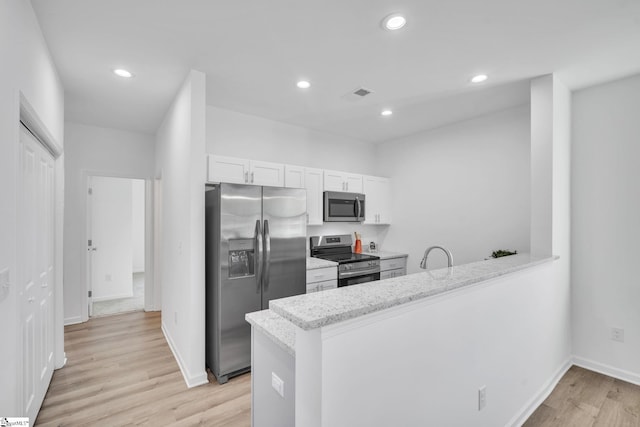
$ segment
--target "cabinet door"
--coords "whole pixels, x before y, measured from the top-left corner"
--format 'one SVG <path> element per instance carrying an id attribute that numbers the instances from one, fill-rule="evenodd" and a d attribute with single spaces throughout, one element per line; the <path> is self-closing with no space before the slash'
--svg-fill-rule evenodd
<path id="1" fill-rule="evenodd" d="M 365 224 L 374 224 L 378 223 L 378 218 L 380 199 L 379 194 L 378 178 L 371 176 L 363 176 L 363 192 L 366 196 L 365 203 Z"/>
<path id="2" fill-rule="evenodd" d="M 289 165 L 285 165 L 285 182 L 284 186 L 288 188 L 305 188 L 305 168 L 298 166 Z"/>
<path id="3" fill-rule="evenodd" d="M 251 160 L 250 165 L 249 184 L 279 187 L 284 187 L 284 164 L 259 161 L 255 161 Z"/>
<path id="4" fill-rule="evenodd" d="M 370 176 L 363 176 L 363 191 L 366 197 L 365 219 L 365 223 L 372 224 L 390 224 L 391 220 L 390 209 L 391 211 L 390 190 L 390 182 L 389 178 Z"/>
<path id="5" fill-rule="evenodd" d="M 344 180 L 346 184 L 346 191 L 354 193 L 363 193 L 363 179 L 362 175 L 346 173 L 344 175 Z"/>
<path id="6" fill-rule="evenodd" d="M 323 171 L 320 169 L 305 168 L 305 172 L 304 181 L 307 192 L 307 225 L 323 225 Z"/>
<path id="7" fill-rule="evenodd" d="M 249 174 L 249 161 L 245 159 L 213 155 L 208 155 L 208 169 L 207 180 L 210 182 L 220 182 L 244 184 L 248 182 Z"/>
<path id="8" fill-rule="evenodd" d="M 387 271 L 381 271 L 380 274 L 380 280 L 390 279 L 390 278 L 394 277 L 393 274 L 393 270 L 389 270 Z"/>
<path id="9" fill-rule="evenodd" d="M 344 173 L 338 171 L 324 170 L 324 182 L 323 180 L 324 191 L 335 191 L 342 192 L 346 191 L 346 185 Z"/>
<path id="10" fill-rule="evenodd" d="M 378 215 L 377 222 L 380 224 L 391 224 L 391 184 L 389 178 L 378 178 L 377 189 L 376 193 L 377 201 L 377 210 Z"/>

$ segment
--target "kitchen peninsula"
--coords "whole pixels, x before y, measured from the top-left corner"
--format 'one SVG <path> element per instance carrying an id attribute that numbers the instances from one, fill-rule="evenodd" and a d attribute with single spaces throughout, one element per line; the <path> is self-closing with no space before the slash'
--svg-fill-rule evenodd
<path id="1" fill-rule="evenodd" d="M 262 401 L 274 400 L 281 406 L 281 425 L 309 426 L 468 425 L 515 425 L 537 402 L 547 383 L 568 369 L 568 361 L 559 360 L 557 354 L 545 354 L 545 341 L 564 339 L 565 332 L 553 328 L 564 314 L 569 295 L 560 295 L 553 279 L 554 257 L 538 258 L 523 254 L 420 273 L 369 283 L 271 301 L 269 310 L 248 314 L 247 319 L 252 325 L 254 379 L 253 389 L 254 412 L 266 407 Z M 277 415 L 254 414 L 254 426 L 273 425 Z M 483 387 L 487 397 L 479 410 L 478 392 Z M 282 375 L 278 370 L 286 367 L 289 371 Z"/>

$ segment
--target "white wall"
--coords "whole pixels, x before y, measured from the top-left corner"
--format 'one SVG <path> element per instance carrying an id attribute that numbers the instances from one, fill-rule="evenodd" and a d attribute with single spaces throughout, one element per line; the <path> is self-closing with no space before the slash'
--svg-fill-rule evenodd
<path id="1" fill-rule="evenodd" d="M 640 201 L 638 197 L 640 141 L 640 75 L 577 91 L 573 95 L 572 189 L 572 261 L 573 347 L 579 363 L 590 368 L 640 383 L 640 289 L 637 270 L 640 236 Z M 625 343 L 615 342 L 610 339 L 612 327 L 624 329 Z"/>
<path id="2" fill-rule="evenodd" d="M 0 341 L 10 349 L 23 348 L 19 336 L 20 328 L 18 324 L 18 285 L 16 281 L 16 199 L 17 155 L 19 132 L 19 95 L 21 91 L 59 145 L 63 145 L 63 114 L 64 92 L 29 0 L 7 0 L 0 3 L 0 57 L 3 64 L 0 68 L 0 184 L 0 243 L 0 271 L 9 268 L 11 288 L 8 296 L 0 302 L 3 323 L 0 329 Z M 20 351 L 1 351 L 0 356 L 0 413 L 20 415 L 20 357 Z M 56 367 L 60 367 L 60 361 L 63 357 L 63 350 L 60 344 L 56 349 Z M 57 345 L 61 340 L 62 326 L 55 324 Z M 57 265 L 56 277 L 59 285 L 62 272 Z M 61 194 L 61 183 L 57 180 L 58 194 Z M 62 209 L 59 203 L 55 210 L 60 214 Z M 62 293 L 57 287 L 57 297 Z M 63 159 L 59 158 L 57 168 Z"/>
<path id="3" fill-rule="evenodd" d="M 68 122 L 65 127 L 66 151 L 66 163 L 65 174 L 66 188 L 65 201 L 66 209 L 64 233 L 64 261 L 65 269 L 64 292 L 64 316 L 66 324 L 80 322 L 86 319 L 87 314 L 85 288 L 84 262 L 77 262 L 86 256 L 86 174 L 151 179 L 155 172 L 155 144 L 153 136 L 147 134 L 92 126 Z"/>
<path id="4" fill-rule="evenodd" d="M 373 145 L 349 138 L 334 135 L 267 119 L 210 106 L 207 107 L 206 149 L 208 153 L 297 165 L 317 168 L 339 170 L 372 175 L 379 175 L 375 168 L 375 152 Z"/>
<path id="5" fill-rule="evenodd" d="M 132 210 L 132 271 L 135 273 L 140 273 L 145 271 L 145 182 L 142 180 L 132 180 L 132 198 L 131 202 Z"/>
<path id="6" fill-rule="evenodd" d="M 133 254 L 132 235 L 132 180 L 122 178 L 100 177 L 91 177 L 92 195 L 90 199 L 91 207 L 91 238 L 98 251 L 92 253 L 92 288 L 94 301 L 100 301 L 133 296 L 132 263 Z"/>
<path id="7" fill-rule="evenodd" d="M 162 253 L 158 254 L 157 262 L 161 265 L 162 285 L 162 329 L 175 356 L 188 386 L 196 386 L 207 382 L 205 367 L 205 337 L 204 190 L 206 175 L 205 140 L 205 76 L 202 72 L 191 71 L 166 115 L 156 135 L 157 174 L 162 180 L 162 222 L 161 227 Z"/>
<path id="8" fill-rule="evenodd" d="M 296 420 L 301 421 L 306 414 L 309 426 L 488 426 L 520 425 L 551 389 L 570 364 L 571 355 L 569 319 L 566 314 L 569 296 L 568 288 L 554 284 L 555 263 L 549 263 L 487 281 L 477 286 L 439 297 L 415 302 L 350 321 L 311 331 L 296 330 L 296 367 Z M 478 411 L 478 388 L 486 386 L 486 408 Z M 312 390 L 306 389 L 307 381 L 318 382 Z M 306 348 L 299 348 L 306 341 Z"/>
<path id="9" fill-rule="evenodd" d="M 493 250 L 506 249 L 529 252 L 529 161 L 529 106 L 522 106 L 516 108 L 380 144 L 377 151 L 379 171 L 392 179 L 392 224 L 387 231 L 382 250 L 409 252 L 408 273 L 419 271 L 419 263 L 427 247 L 440 244 L 452 252 L 455 264 L 462 264 L 487 258 Z M 429 258 L 429 269 L 446 266 L 446 259 L 440 251 L 433 251 Z"/>

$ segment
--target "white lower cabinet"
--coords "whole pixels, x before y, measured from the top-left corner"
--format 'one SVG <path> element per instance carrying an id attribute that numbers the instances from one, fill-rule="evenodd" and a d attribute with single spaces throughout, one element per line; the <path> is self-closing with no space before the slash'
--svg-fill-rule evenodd
<path id="1" fill-rule="evenodd" d="M 337 288 L 337 266 L 317 269 L 307 270 L 307 279 L 306 283 L 307 289 L 307 293 L 316 292 L 334 288 Z"/>
<path id="2" fill-rule="evenodd" d="M 407 257 L 403 256 L 393 258 L 381 259 L 380 264 L 380 279 L 382 280 L 406 275 L 406 267 Z"/>

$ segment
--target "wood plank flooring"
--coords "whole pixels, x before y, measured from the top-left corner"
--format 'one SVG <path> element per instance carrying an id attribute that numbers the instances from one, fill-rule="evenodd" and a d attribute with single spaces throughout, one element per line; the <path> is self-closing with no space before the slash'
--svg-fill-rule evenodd
<path id="1" fill-rule="evenodd" d="M 187 389 L 175 360 L 160 329 L 160 313 L 135 312 L 121 315 L 91 319 L 88 323 L 65 327 L 65 346 L 68 362 L 64 368 L 56 371 L 36 422 L 37 426 L 114 426 L 167 425 L 188 426 L 197 425 L 237 427 L 250 425 L 250 373 L 237 377 L 220 387 L 213 379 L 208 385 Z M 640 427 L 640 387 L 577 367 L 573 366 L 560 381 L 552 393 L 525 423 L 526 427 Z"/>
<path id="2" fill-rule="evenodd" d="M 563 377 L 550 395 L 536 410 L 523 426 L 525 427 L 640 427 L 640 386 L 635 385 L 578 367 L 573 365 Z"/>
<path id="3" fill-rule="evenodd" d="M 240 427 L 250 426 L 250 374 L 240 375 L 221 387 L 213 380 L 207 385 L 188 389 L 160 328 L 160 313 L 135 312 L 126 314 L 92 319 L 86 323 L 65 327 L 65 350 L 68 361 L 65 367 L 55 372 L 50 386 L 35 424 L 39 426 L 118 426 L 161 425 L 184 426 L 198 425 Z"/>

